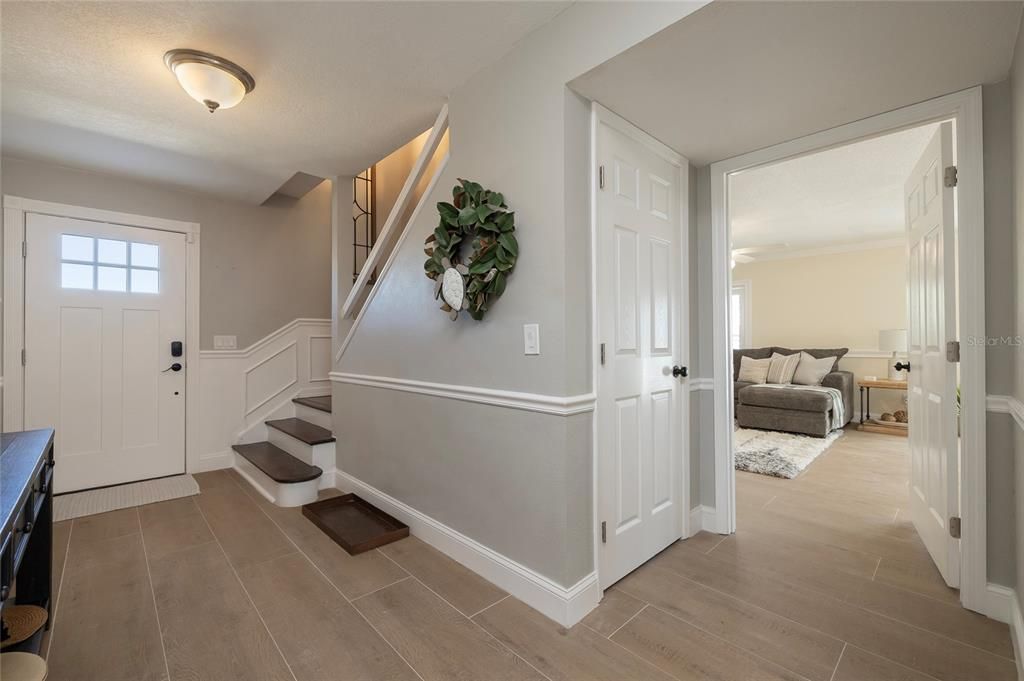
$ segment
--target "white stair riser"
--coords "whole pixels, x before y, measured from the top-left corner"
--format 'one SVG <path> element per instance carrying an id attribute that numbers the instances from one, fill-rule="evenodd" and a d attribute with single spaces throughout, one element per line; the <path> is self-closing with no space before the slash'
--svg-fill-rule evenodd
<path id="1" fill-rule="evenodd" d="M 326 412 L 303 405 L 295 403 L 295 413 L 296 417 L 324 428 L 333 433 L 332 415 L 330 412 Z"/>
<path id="2" fill-rule="evenodd" d="M 318 489 L 325 476 L 321 475 L 318 479 L 295 483 L 280 483 L 273 480 L 242 456 L 236 453 L 234 468 L 255 488 L 276 505 L 284 507 L 294 507 L 304 505 L 317 500 Z"/>
<path id="3" fill-rule="evenodd" d="M 335 443 L 331 442 L 315 445 L 309 445 L 273 427 L 268 427 L 268 441 L 300 460 L 310 465 L 316 466 L 325 471 L 332 471 L 335 467 Z M 321 475 L 321 487 L 326 488 L 332 485 Z"/>

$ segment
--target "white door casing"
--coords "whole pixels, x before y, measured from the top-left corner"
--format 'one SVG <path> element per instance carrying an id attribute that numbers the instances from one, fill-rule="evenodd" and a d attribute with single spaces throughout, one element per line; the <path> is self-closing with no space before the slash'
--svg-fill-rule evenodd
<path id="1" fill-rule="evenodd" d="M 672 368 L 683 361 L 681 280 L 686 276 L 682 200 L 684 158 L 660 152 L 638 139 L 643 133 L 625 134 L 622 129 L 630 124 L 620 120 L 614 127 L 598 117 L 595 159 L 603 170 L 604 186 L 596 190 L 596 238 L 597 342 L 603 344 L 604 364 L 597 369 L 597 413 L 598 521 L 603 524 L 598 548 L 600 585 L 605 589 L 683 535 L 684 525 L 684 439 L 687 435 L 688 416 L 681 407 L 685 398 L 681 379 L 673 376 Z"/>
<path id="2" fill-rule="evenodd" d="M 957 383 L 956 366 L 946 358 L 946 344 L 956 338 L 955 239 L 954 187 L 944 185 L 944 169 L 954 164 L 952 122 L 944 122 L 939 127 L 905 184 L 905 208 L 908 243 L 908 352 L 910 367 L 908 378 L 909 440 L 911 455 L 910 503 L 914 525 L 947 584 L 958 588 L 960 581 L 960 542 L 951 536 L 948 524 L 952 516 L 959 516 L 959 449 L 956 428 L 955 398 Z"/>
<path id="3" fill-rule="evenodd" d="M 186 341 L 186 234 L 29 213 L 25 225 L 27 252 L 25 271 L 25 428 L 54 427 L 56 431 L 55 491 L 63 492 L 181 473 L 185 471 L 185 371 L 165 371 L 174 361 L 185 365 L 185 357 L 171 358 L 171 341 Z M 62 234 L 125 243 L 126 259 L 131 257 L 133 242 L 158 248 L 157 292 L 131 292 L 132 283 L 153 278 L 154 270 L 132 272 L 130 268 L 84 266 L 79 270 L 114 276 L 103 288 L 120 288 L 120 276 L 125 278 L 124 290 L 96 290 L 97 278 L 87 290 L 62 287 Z M 93 259 L 105 260 L 94 251 Z"/>

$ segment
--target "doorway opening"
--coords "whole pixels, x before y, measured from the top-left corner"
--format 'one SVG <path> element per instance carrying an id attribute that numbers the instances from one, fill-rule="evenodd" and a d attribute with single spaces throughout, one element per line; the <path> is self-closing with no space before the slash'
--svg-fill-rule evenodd
<path id="1" fill-rule="evenodd" d="M 987 612 L 984 534 L 984 356 L 958 341 L 984 332 L 979 277 L 957 277 L 958 271 L 981 271 L 980 118 L 974 108 L 981 93 L 972 89 L 715 164 L 711 164 L 715 307 L 715 531 L 736 534 L 733 545 L 756 533 L 751 542 L 778 552 L 792 538 L 791 551 L 808 539 L 863 555 L 869 575 L 933 562 L 935 573 L 918 585 L 921 590 L 956 595 L 966 607 Z M 978 403 L 966 407 L 967 390 Z M 886 554 L 867 559 L 884 544 Z"/>

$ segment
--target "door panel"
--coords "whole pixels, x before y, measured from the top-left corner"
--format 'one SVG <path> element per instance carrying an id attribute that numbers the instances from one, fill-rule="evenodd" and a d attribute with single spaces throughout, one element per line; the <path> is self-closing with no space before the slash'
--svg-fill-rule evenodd
<path id="1" fill-rule="evenodd" d="M 184 473 L 185 395 L 184 371 L 164 371 L 177 359 L 170 356 L 170 342 L 185 338 L 185 234 L 35 214 L 26 215 L 25 426 L 29 428 L 54 427 L 56 432 L 55 491 L 62 492 Z"/>
<path id="2" fill-rule="evenodd" d="M 672 376 L 672 365 L 681 362 L 679 316 L 681 278 L 685 276 L 682 254 L 682 166 L 659 155 L 649 147 L 602 123 L 598 131 L 598 163 L 609 169 L 610 185 L 597 193 L 598 342 L 606 344 L 605 364 L 599 371 L 597 390 L 599 520 L 607 524 L 599 556 L 601 586 L 607 587 L 682 536 L 682 445 L 686 425 L 680 407 L 680 380 Z"/>
<path id="3" fill-rule="evenodd" d="M 951 537 L 948 528 L 949 518 L 959 515 L 959 446 L 956 431 L 955 397 L 957 380 L 955 364 L 946 361 L 945 342 L 955 340 L 956 330 L 955 287 L 953 258 L 955 238 L 954 211 L 954 188 L 943 186 L 943 168 L 953 165 L 952 123 L 942 123 L 905 185 L 905 207 L 908 235 L 908 312 L 909 316 L 908 353 L 911 369 L 908 375 L 909 440 L 911 455 L 910 506 L 914 525 L 946 582 L 953 587 L 959 586 L 960 572 L 959 541 Z"/>

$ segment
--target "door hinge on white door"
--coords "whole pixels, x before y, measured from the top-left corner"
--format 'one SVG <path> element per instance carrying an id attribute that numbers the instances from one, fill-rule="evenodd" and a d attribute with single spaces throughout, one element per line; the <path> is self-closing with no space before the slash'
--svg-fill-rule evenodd
<path id="1" fill-rule="evenodd" d="M 600 347 L 600 363 L 602 366 L 605 365 L 606 357 L 606 344 L 601 342 Z"/>
<path id="2" fill-rule="evenodd" d="M 601 526 L 601 538 L 602 544 L 606 543 L 607 539 L 606 530 L 606 521 L 602 521 Z"/>
<path id="3" fill-rule="evenodd" d="M 958 182 L 958 171 L 956 166 L 949 166 L 944 169 L 944 186 L 949 188 L 956 187 Z"/>
<path id="4" fill-rule="evenodd" d="M 952 538 L 961 539 L 961 517 L 950 517 L 949 522 L 949 533 Z"/>
<path id="5" fill-rule="evenodd" d="M 599 188 L 604 190 L 605 184 L 605 168 L 602 164 L 599 168 Z"/>
<path id="6" fill-rule="evenodd" d="M 22 245 L 22 255 L 23 259 L 27 257 L 27 242 L 23 240 Z"/>
<path id="7" fill-rule="evenodd" d="M 948 362 L 954 363 L 958 363 L 961 361 L 960 346 L 960 341 L 948 341 L 946 347 L 946 357 Z"/>
<path id="8" fill-rule="evenodd" d="M 26 350 L 23 348 L 21 351 L 21 364 L 22 366 L 26 366 Z"/>

